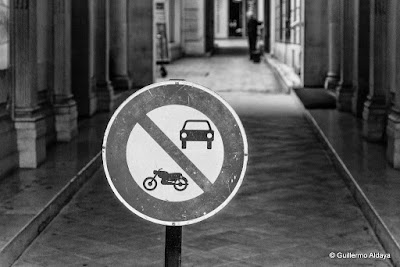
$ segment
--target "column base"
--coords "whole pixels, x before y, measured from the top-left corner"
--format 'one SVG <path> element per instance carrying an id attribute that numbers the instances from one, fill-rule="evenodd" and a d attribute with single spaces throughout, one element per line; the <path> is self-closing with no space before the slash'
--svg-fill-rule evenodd
<path id="1" fill-rule="evenodd" d="M 1 146 L 0 155 L 0 179 L 15 168 L 18 168 L 18 153 L 16 137 L 16 133 L 14 125 L 9 116 L 5 114 L 4 115 L 0 113 L 0 148 Z"/>
<path id="2" fill-rule="evenodd" d="M 339 85 L 336 89 L 337 100 L 336 103 L 337 108 L 339 111 L 350 112 L 352 111 L 352 103 L 353 93 L 353 89 L 352 87 Z"/>
<path id="3" fill-rule="evenodd" d="M 364 105 L 363 116 L 363 134 L 364 138 L 371 142 L 382 141 L 384 137 L 386 121 L 386 108 L 384 104 L 379 103 L 375 103 L 371 100 L 367 100 Z"/>
<path id="4" fill-rule="evenodd" d="M 108 111 L 106 112 L 113 110 L 115 104 L 114 102 L 115 98 L 114 91 L 113 87 L 110 82 L 106 81 L 108 82 L 98 83 L 97 86 L 97 107 L 99 111 Z"/>
<path id="5" fill-rule="evenodd" d="M 364 88 L 359 87 L 353 89 L 354 93 L 352 99 L 352 113 L 357 117 L 362 117 L 364 106 L 364 102 L 366 98 L 366 94 Z"/>
<path id="6" fill-rule="evenodd" d="M 117 77 L 114 77 L 112 80 L 112 86 L 113 86 L 115 90 L 121 91 L 125 91 L 129 90 L 131 86 L 131 82 L 128 76 L 121 76 Z"/>
<path id="7" fill-rule="evenodd" d="M 45 117 L 38 115 L 39 116 L 28 118 L 16 118 L 15 122 L 15 126 L 17 134 L 17 143 L 19 154 L 19 168 L 36 168 L 45 160 L 46 156 L 46 124 Z"/>
<path id="8" fill-rule="evenodd" d="M 338 87 L 339 83 L 339 77 L 335 75 L 331 75 L 329 73 L 325 81 L 324 86 L 325 89 L 334 90 Z"/>
<path id="9" fill-rule="evenodd" d="M 55 120 L 55 116 L 53 106 L 49 104 L 51 103 L 46 103 L 45 105 L 41 105 L 41 109 L 40 107 L 41 112 L 45 118 L 46 126 L 46 146 L 48 146 L 56 142 L 57 139 L 56 135 Z"/>
<path id="10" fill-rule="evenodd" d="M 78 115 L 77 107 L 76 103 L 72 98 L 65 103 L 55 104 L 54 107 L 55 119 L 56 137 L 58 142 L 68 142 L 72 140 L 78 133 L 77 121 Z"/>
<path id="11" fill-rule="evenodd" d="M 394 168 L 400 169 L 400 111 L 398 110 L 392 110 L 388 118 L 388 124 L 386 129 L 387 133 L 387 151 L 386 149 L 387 157 L 388 161 L 392 164 Z"/>
<path id="12" fill-rule="evenodd" d="M 81 88 L 78 88 L 74 90 L 76 92 L 80 90 L 82 90 L 82 92 L 86 92 L 88 94 L 82 95 L 74 94 L 74 98 L 75 98 L 77 103 L 78 111 L 79 116 L 86 117 L 91 117 L 97 110 L 97 97 L 95 93 L 96 87 L 95 79 L 94 78 L 90 80 L 90 82 L 89 89 L 85 87 Z"/>

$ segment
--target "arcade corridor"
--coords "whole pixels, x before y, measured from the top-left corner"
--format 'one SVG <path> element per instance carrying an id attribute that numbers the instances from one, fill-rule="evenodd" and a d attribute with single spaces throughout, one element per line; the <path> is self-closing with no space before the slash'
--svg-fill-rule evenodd
<path id="1" fill-rule="evenodd" d="M 306 119 L 306 111 L 293 92 L 289 94 L 266 61 L 256 64 L 248 60 L 245 50 L 235 48 L 233 54 L 221 44 L 217 54 L 209 58 L 184 58 L 167 66 L 170 78 L 181 78 L 202 84 L 217 92 L 233 106 L 243 123 L 249 141 L 249 162 L 244 181 L 236 196 L 222 211 L 202 222 L 183 227 L 182 266 L 388 266 L 392 266 L 391 260 L 381 258 L 387 255 L 377 239 L 373 231 L 331 160 L 326 148 L 319 139 L 312 126 Z M 117 200 L 107 183 L 100 161 L 95 159 L 91 176 L 88 182 L 32 243 L 13 266 L 163 266 L 165 227 L 148 222 L 131 213 Z M 65 151 L 74 151 L 79 155 L 88 149 L 100 150 L 101 137 L 108 119 L 101 114 L 80 124 L 79 142 L 72 142 L 64 147 Z M 39 168 L 35 175 L 43 177 L 63 167 L 63 163 L 59 161 L 50 166 Z M 21 202 L 17 207 L 10 198 L 7 203 L 15 208 L 14 215 L 18 216 L 25 208 Z M 49 184 L 41 179 L 41 186 L 34 182 L 37 192 L 45 191 Z M 348 259 L 348 253 L 367 254 L 369 258 Z M 90 148 L 81 146 L 84 134 L 92 140 Z M 78 158 L 70 158 L 66 161 L 70 165 L 78 164 Z M 19 194 L 30 194 L 27 184 Z M 88 161 L 89 153 L 80 159 Z M 89 132 L 84 128 L 98 128 Z"/>
<path id="2" fill-rule="evenodd" d="M 131 212 L 153 208 L 168 218 L 198 216 L 207 220 L 183 226 L 182 265 L 190 266 L 400 266 L 400 0 L 151 0 L 0 0 L 0 266 L 162 266 L 164 258 L 165 227 L 142 219 Z M 162 82 L 157 91 L 146 92 L 144 100 L 129 104 L 128 115 L 119 120 L 113 137 L 130 138 L 105 144 L 109 133 L 107 125 L 122 102 L 140 90 L 157 82 Z M 111 150 L 117 161 L 113 166 L 115 171 L 126 170 L 119 188 L 134 204 L 146 206 L 129 211 L 120 202 L 108 172 L 106 152 Z M 153 188 L 157 173 L 169 173 L 169 181 L 161 179 L 162 187 Z M 213 91 L 189 94 L 194 89 L 188 82 L 197 83 Z M 186 129 L 187 122 L 203 123 L 203 129 Z M 216 94 L 225 99 L 239 115 L 244 128 L 230 109 Z M 249 52 L 248 41 L 257 39 L 256 50 Z M 197 140 L 201 149 L 189 149 Z M 224 208 L 216 214 L 209 206 Z M 159 121 L 155 122 L 151 117 L 155 109 Z M 166 153 L 168 162 L 157 162 Z M 130 169 L 138 167 L 141 173 L 132 173 Z M 202 159 L 199 165 L 190 156 Z M 248 148 L 244 139 L 244 129 L 247 134 Z M 247 171 L 241 185 L 247 159 Z M 174 185 L 165 191 L 163 185 Z M 181 223 L 172 220 L 166 225 Z"/>

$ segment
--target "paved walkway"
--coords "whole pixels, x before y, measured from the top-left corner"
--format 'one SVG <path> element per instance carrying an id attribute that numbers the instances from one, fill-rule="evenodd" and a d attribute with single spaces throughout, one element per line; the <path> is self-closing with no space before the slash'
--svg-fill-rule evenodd
<path id="1" fill-rule="evenodd" d="M 187 80 L 204 86 L 212 89 L 217 92 L 251 92 L 278 93 L 284 91 L 284 89 L 275 77 L 271 68 L 266 68 L 264 63 L 254 63 L 250 61 L 247 52 L 247 45 L 246 40 L 235 40 L 235 47 L 231 47 L 229 42 L 219 41 L 219 48 L 217 48 L 217 54 L 210 57 L 203 57 L 183 58 L 176 61 L 172 64 L 165 65 L 169 75 L 165 78 L 157 78 L 158 81 L 183 78 Z"/>
<path id="2" fill-rule="evenodd" d="M 314 127 L 320 139 L 328 149 L 329 155 L 342 174 L 345 181 L 364 214 L 372 226 L 379 239 L 386 250 L 391 253 L 392 260 L 396 266 L 400 266 L 400 183 L 400 171 L 393 168 L 388 162 L 386 156 L 386 144 L 382 142 L 369 142 L 364 139 L 362 131 L 363 121 L 352 114 L 332 109 L 315 109 L 316 103 L 312 103 L 312 98 L 307 98 L 303 104 L 311 108 L 306 112 L 307 118 Z M 279 74 L 283 83 L 289 88 L 298 88 L 299 77 L 288 67 L 272 57 L 267 57 L 268 62 Z"/>
<path id="3" fill-rule="evenodd" d="M 362 136 L 362 120 L 355 117 L 352 114 L 340 112 L 336 110 L 310 110 L 311 114 L 355 180 L 377 213 L 370 216 L 380 218 L 381 222 L 375 222 L 387 246 L 391 246 L 392 251 L 396 252 L 397 260 L 400 263 L 400 171 L 395 169 L 388 164 L 386 157 L 386 147 L 384 143 L 375 143 L 367 142 Z M 367 212 L 372 213 L 368 207 L 364 207 Z M 388 230 L 388 235 L 382 234 Z M 382 228 L 382 226 L 387 227 L 387 230 Z M 330 126 L 336 125 L 334 129 Z"/>
<path id="4" fill-rule="evenodd" d="M 334 252 L 336 257 L 348 253 L 357 253 L 358 257 L 371 253 L 385 253 L 341 178 L 330 161 L 324 148 L 305 119 L 302 108 L 291 95 L 265 93 L 282 91 L 274 77 L 270 75 L 263 92 L 261 88 L 250 93 L 246 88 L 256 88 L 239 76 L 233 77 L 238 83 L 233 91 L 228 88 L 221 94 L 237 111 L 244 125 L 249 141 L 249 159 L 248 170 L 242 186 L 233 200 L 220 212 L 206 221 L 183 227 L 182 266 L 375 266 L 391 266 L 390 261 L 379 259 L 330 259 L 329 253 Z M 101 168 L 96 174 L 23 254 L 14 266 L 162 266 L 164 258 L 164 241 L 165 227 L 148 222 L 132 214 L 116 199 L 106 181 Z M 231 77 L 223 73 L 209 81 L 217 88 L 222 88 Z M 188 76 L 178 77 L 193 81 L 189 74 L 197 69 L 197 59 L 192 59 L 192 64 L 187 63 Z M 210 59 L 221 71 L 225 66 L 225 61 L 217 56 Z M 265 73 L 272 73 L 266 65 L 259 64 L 260 71 L 258 79 Z M 247 65 L 237 66 L 242 74 Z M 242 55 L 238 60 L 245 62 L 246 55 Z M 268 87 L 275 82 L 275 91 Z"/>

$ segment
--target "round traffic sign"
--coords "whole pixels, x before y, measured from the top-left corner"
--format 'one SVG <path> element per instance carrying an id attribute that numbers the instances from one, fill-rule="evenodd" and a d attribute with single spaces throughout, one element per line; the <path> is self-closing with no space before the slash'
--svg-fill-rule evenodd
<path id="1" fill-rule="evenodd" d="M 104 136 L 102 152 L 104 170 L 108 181 L 114 193 L 123 204 L 135 214 L 145 219 L 159 224 L 177 226 L 195 223 L 212 216 L 224 207 L 234 196 L 242 183 L 246 168 L 248 157 L 247 141 L 244 129 L 236 113 L 221 97 L 207 88 L 185 81 L 169 81 L 150 85 L 136 92 L 121 104 L 110 119 Z"/>

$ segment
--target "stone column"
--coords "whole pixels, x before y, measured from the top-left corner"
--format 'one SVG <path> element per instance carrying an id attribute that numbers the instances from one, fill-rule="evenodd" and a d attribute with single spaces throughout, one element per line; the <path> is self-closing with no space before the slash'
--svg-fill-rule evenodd
<path id="1" fill-rule="evenodd" d="M 371 141 L 383 140 L 386 123 L 386 116 L 387 112 L 386 107 L 386 95 L 389 91 L 388 70 L 388 0 L 371 0 L 370 10 L 370 64 L 369 72 L 370 76 L 369 85 L 369 93 L 366 101 L 364 105 L 363 118 L 363 133 L 365 138 Z"/>
<path id="2" fill-rule="evenodd" d="M 112 40 L 110 48 L 110 62 L 111 78 L 113 85 L 116 90 L 128 90 L 130 87 L 130 81 L 128 75 L 128 38 L 127 25 L 128 21 L 127 14 L 127 0 L 111 0 L 110 3 L 110 39 Z"/>
<path id="3" fill-rule="evenodd" d="M 114 96 L 114 92 L 113 88 L 109 79 L 109 52 L 110 46 L 109 29 L 110 31 L 109 22 L 109 0 L 96 0 L 97 9 L 96 32 L 96 81 L 98 104 L 98 110 L 103 111 L 108 111 L 112 110 L 113 106 Z"/>
<path id="4" fill-rule="evenodd" d="M 13 46 L 13 53 L 15 102 L 15 126 L 17 133 L 17 142 L 19 153 L 19 166 L 22 168 L 35 168 L 46 158 L 46 128 L 45 117 L 38 104 L 37 75 L 37 13 L 36 0 L 23 0 L 19 1 L 12 1 L 13 15 L 12 22 L 12 28 L 13 38 L 11 43 Z"/>
<path id="5" fill-rule="evenodd" d="M 154 5 L 153 1 L 133 0 L 128 0 L 128 12 L 129 16 L 128 21 L 128 30 L 129 34 L 128 43 L 129 50 L 128 59 L 128 66 L 130 77 L 133 82 L 133 87 L 140 88 L 154 82 L 155 78 L 155 56 L 154 13 L 153 15 Z"/>
<path id="6" fill-rule="evenodd" d="M 329 0 L 328 3 L 328 71 L 327 76 L 325 82 L 325 88 L 335 90 L 339 82 L 340 68 L 340 15 L 340 0 Z"/>
<path id="7" fill-rule="evenodd" d="M 341 111 L 346 111 L 351 112 L 352 106 L 353 89 L 352 82 L 353 76 L 352 74 L 353 70 L 354 30 L 353 20 L 354 14 L 354 0 L 340 0 L 341 4 L 340 13 L 340 17 L 341 21 L 340 25 L 341 29 L 340 54 L 340 79 L 337 89 L 336 87 L 337 103 L 337 109 Z"/>
<path id="8" fill-rule="evenodd" d="M 302 44 L 301 63 L 301 81 L 304 87 L 319 87 L 323 86 L 328 69 L 326 60 L 315 60 L 318 58 L 328 58 L 328 33 L 326 30 L 328 22 L 327 15 L 327 7 L 329 0 L 304 0 L 303 12 L 305 19 L 301 28 Z"/>
<path id="9" fill-rule="evenodd" d="M 369 42 L 370 14 L 369 16 L 370 8 L 370 0 L 355 0 L 354 29 L 354 44 L 353 57 L 354 55 L 353 64 L 353 89 L 354 91 L 352 101 L 352 112 L 358 117 L 362 117 L 364 105 L 369 88 Z"/>
<path id="10" fill-rule="evenodd" d="M 396 168 L 400 168 L 400 12 L 400 3 L 397 1 L 391 1 L 391 8 L 396 9 L 395 16 L 395 22 L 394 31 L 389 35 L 394 39 L 395 45 L 395 52 L 394 50 L 395 58 L 395 100 L 388 118 L 387 133 L 387 157 L 389 162 Z"/>
<path id="11" fill-rule="evenodd" d="M 97 98 L 95 92 L 96 87 L 95 70 L 95 53 L 96 49 L 95 34 L 95 15 L 94 7 L 96 0 L 72 0 L 72 19 L 71 23 L 72 29 L 71 33 L 72 37 L 72 66 L 71 70 L 72 82 L 72 91 L 77 102 L 78 110 L 80 116 L 90 116 L 94 114 L 97 108 Z"/>
<path id="12" fill-rule="evenodd" d="M 69 141 L 78 133 L 77 122 L 77 106 L 71 91 L 71 2 L 63 0 L 53 0 L 54 10 L 54 70 L 54 99 L 55 125 L 57 137 L 57 141 Z"/>

